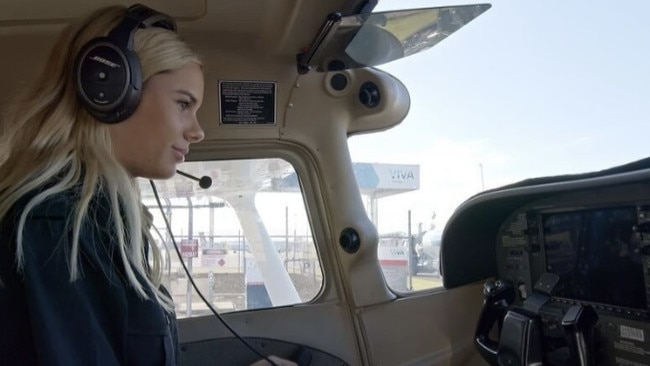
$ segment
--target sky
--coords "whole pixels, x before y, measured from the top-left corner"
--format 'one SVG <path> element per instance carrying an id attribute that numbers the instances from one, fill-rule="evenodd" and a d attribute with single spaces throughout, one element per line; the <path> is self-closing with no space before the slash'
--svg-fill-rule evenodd
<path id="1" fill-rule="evenodd" d="M 601 2 L 549 0 L 544 1 L 494 0 L 489 10 L 434 47 L 420 53 L 378 67 L 404 82 L 411 95 L 411 108 L 404 122 L 388 131 L 353 137 L 348 141 L 354 162 L 416 164 L 420 165 L 420 190 L 380 199 L 378 232 L 407 231 L 408 210 L 412 215 L 412 231 L 421 222 L 426 228 L 431 222 L 432 212 L 437 213 L 433 223 L 440 231 L 457 207 L 468 198 L 484 189 L 489 189 L 528 178 L 599 170 L 648 157 L 648 110 L 650 106 L 650 1 Z M 457 1 L 381 0 L 375 11 L 469 4 Z"/>

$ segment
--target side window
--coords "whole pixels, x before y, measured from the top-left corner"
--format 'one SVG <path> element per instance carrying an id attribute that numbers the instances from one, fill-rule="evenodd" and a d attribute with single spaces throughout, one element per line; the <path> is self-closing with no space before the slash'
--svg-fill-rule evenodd
<path id="1" fill-rule="evenodd" d="M 382 163 L 370 163 L 359 161 L 353 163 L 356 179 L 364 199 L 367 214 L 379 231 L 378 258 L 388 285 L 393 290 L 399 292 L 408 292 L 443 287 L 439 269 L 440 234 L 441 228 L 436 227 L 436 214 L 433 206 L 428 205 L 420 186 L 421 168 L 420 164 Z M 367 142 L 367 136 L 355 136 L 349 139 L 353 160 L 376 154 L 375 145 Z M 391 134 L 390 130 L 382 134 Z"/>
<path id="2" fill-rule="evenodd" d="M 159 196 L 162 209 L 158 205 L 149 181 L 139 181 L 144 204 L 155 218 L 152 233 L 163 257 L 164 282 L 172 294 L 178 318 L 211 314 L 210 310 L 188 280 L 183 263 L 206 299 L 220 312 L 228 312 L 288 305 L 312 301 L 320 291 L 323 283 L 321 269 L 296 173 L 291 164 L 281 158 L 191 162 L 180 165 L 179 170 L 195 177 L 210 177 L 212 185 L 203 189 L 198 181 L 179 175 L 169 180 L 154 182 Z M 172 233 L 167 230 L 163 212 L 170 224 Z"/>

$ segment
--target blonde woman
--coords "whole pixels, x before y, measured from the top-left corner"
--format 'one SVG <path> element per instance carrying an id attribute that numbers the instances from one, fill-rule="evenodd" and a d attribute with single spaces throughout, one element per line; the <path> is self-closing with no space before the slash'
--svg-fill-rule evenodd
<path id="1" fill-rule="evenodd" d="M 141 206 L 135 177 L 170 178 L 192 144 L 202 140 L 204 135 L 195 115 L 202 102 L 204 84 L 201 59 L 176 35 L 173 20 L 144 6 L 105 8 L 66 28 L 59 37 L 40 75 L 31 87 L 12 104 L 1 120 L 0 162 L 0 362 L 4 365 L 172 365 L 177 362 L 177 338 L 173 302 L 161 283 L 160 254 L 155 246 L 148 246 L 147 217 Z"/>
<path id="2" fill-rule="evenodd" d="M 57 41 L 39 77 L 11 106 L 0 121 L 0 365 L 175 365 L 178 361 L 178 337 L 172 299 L 161 283 L 161 255 L 149 236 L 150 219 L 141 204 L 136 178 L 163 179 L 172 177 L 192 145 L 205 137 L 195 115 L 202 103 L 204 84 L 201 58 L 177 36 L 175 22 L 166 15 L 141 5 L 128 7 L 110 7 L 99 10 L 64 30 Z M 289 361 L 271 356 L 253 365 L 296 365 Z"/>

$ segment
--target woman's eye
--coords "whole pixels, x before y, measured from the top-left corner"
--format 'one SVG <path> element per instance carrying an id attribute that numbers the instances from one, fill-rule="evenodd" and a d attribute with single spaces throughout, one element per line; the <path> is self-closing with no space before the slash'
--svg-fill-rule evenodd
<path id="1" fill-rule="evenodd" d="M 181 100 L 180 100 L 176 103 L 178 103 L 181 109 L 181 110 L 185 110 L 190 107 L 190 102 Z"/>

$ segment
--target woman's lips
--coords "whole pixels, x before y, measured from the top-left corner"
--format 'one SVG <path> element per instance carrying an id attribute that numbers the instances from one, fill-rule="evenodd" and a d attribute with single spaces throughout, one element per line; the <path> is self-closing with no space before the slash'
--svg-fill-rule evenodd
<path id="1" fill-rule="evenodd" d="M 185 155 L 190 151 L 187 149 L 185 149 L 173 147 L 174 153 L 178 161 L 184 161 L 185 157 Z"/>

